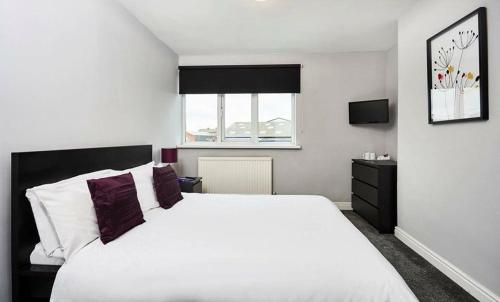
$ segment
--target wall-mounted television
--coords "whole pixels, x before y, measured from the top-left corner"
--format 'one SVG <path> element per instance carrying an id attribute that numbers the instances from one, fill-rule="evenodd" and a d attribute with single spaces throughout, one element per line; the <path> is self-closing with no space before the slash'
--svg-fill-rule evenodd
<path id="1" fill-rule="evenodd" d="M 355 102 L 349 102 L 349 124 L 358 124 L 381 123 L 389 123 L 389 110 L 388 99 L 382 99 L 380 100 L 361 101 Z"/>

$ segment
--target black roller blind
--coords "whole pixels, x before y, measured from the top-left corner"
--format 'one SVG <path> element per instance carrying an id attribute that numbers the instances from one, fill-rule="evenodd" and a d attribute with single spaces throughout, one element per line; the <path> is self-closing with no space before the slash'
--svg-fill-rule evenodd
<path id="1" fill-rule="evenodd" d="M 300 93 L 300 76 L 301 64 L 294 64 L 292 65 L 255 65 L 209 66 L 179 66 L 179 94 L 213 94 L 236 93 Z"/>

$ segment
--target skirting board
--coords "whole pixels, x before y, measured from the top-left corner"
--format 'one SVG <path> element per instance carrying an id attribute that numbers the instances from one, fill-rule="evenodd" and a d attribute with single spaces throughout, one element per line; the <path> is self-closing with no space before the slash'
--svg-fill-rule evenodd
<path id="1" fill-rule="evenodd" d="M 399 227 L 395 227 L 395 236 L 418 254 L 424 258 L 474 297 L 480 301 L 496 302 L 500 302 L 500 297 L 485 287 L 461 270 L 433 251 L 403 230 Z"/>
<path id="2" fill-rule="evenodd" d="M 340 210 L 352 210 L 352 207 L 351 202 L 335 202 L 335 203 Z"/>

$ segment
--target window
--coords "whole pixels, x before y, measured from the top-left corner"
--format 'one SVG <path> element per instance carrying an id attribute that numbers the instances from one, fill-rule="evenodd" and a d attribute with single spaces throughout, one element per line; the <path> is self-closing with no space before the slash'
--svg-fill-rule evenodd
<path id="1" fill-rule="evenodd" d="M 292 138 L 292 98 L 286 94 L 258 94 L 258 137 L 260 142 L 290 142 Z"/>
<path id="2" fill-rule="evenodd" d="M 252 137 L 251 111 L 252 105 L 252 94 L 228 94 L 224 96 L 224 110 L 223 114 L 224 118 L 224 141 L 249 141 Z"/>
<path id="3" fill-rule="evenodd" d="M 300 93 L 301 73 L 301 64 L 275 64 L 273 65 L 217 65 L 195 66 L 179 66 L 179 92 L 183 99 L 182 134 L 182 142 L 184 147 L 227 148 L 280 148 L 301 149 L 296 145 L 295 130 L 295 94 Z"/>
<path id="4" fill-rule="evenodd" d="M 187 95 L 184 97 L 185 119 L 185 131 L 184 140 L 186 143 L 199 142 L 217 142 L 218 111 L 217 109 L 218 97 L 216 94 L 201 94 L 199 95 Z"/>
<path id="5" fill-rule="evenodd" d="M 273 146 L 293 146 L 295 142 L 295 93 L 267 93 L 263 94 L 188 94 L 182 95 L 183 101 L 184 123 L 183 132 L 184 144 L 206 146 L 214 145 L 227 146 L 254 146 L 258 147 Z"/>

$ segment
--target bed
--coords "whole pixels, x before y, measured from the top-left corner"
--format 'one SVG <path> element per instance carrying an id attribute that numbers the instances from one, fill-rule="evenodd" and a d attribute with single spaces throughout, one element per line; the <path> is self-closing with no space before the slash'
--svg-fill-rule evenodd
<path id="1" fill-rule="evenodd" d="M 370 243 L 342 214 L 332 202 L 322 196 L 252 195 L 205 194 L 184 193 L 184 199 L 169 210 L 157 208 L 144 213 L 145 222 L 105 246 L 99 239 L 94 241 L 77 252 L 51 276 L 51 301 L 290 301 L 418 301 L 396 271 Z M 147 162 L 146 158 L 129 163 L 128 167 Z M 23 281 L 18 279 L 17 286 L 23 286 Z M 124 160 L 119 168 L 127 168 Z"/>

